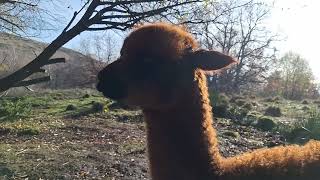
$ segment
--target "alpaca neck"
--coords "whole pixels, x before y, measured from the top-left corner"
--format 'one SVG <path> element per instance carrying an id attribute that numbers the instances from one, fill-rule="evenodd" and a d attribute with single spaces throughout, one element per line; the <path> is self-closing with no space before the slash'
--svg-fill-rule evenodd
<path id="1" fill-rule="evenodd" d="M 191 90 L 186 97 L 189 97 L 185 101 L 178 106 L 169 110 L 144 110 L 144 113 L 147 125 L 149 156 L 151 172 L 153 179 L 206 179 L 208 178 L 215 179 L 218 173 L 218 167 L 220 159 L 221 159 L 218 148 L 218 142 L 216 136 L 216 132 L 212 126 L 212 116 L 211 107 L 209 103 L 207 86 L 206 85 L 206 77 L 201 71 L 197 70 L 194 77 L 193 86 Z"/>

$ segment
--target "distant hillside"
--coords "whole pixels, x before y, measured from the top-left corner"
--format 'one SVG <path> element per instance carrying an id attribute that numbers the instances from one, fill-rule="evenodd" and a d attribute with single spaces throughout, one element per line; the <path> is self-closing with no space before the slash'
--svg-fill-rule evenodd
<path id="1" fill-rule="evenodd" d="M 88 87 L 93 87 L 96 81 L 96 75 L 100 68 L 103 67 L 103 63 L 99 62 L 92 58 L 84 55 L 76 51 L 69 49 L 65 48 L 61 48 L 53 57 L 63 57 L 66 59 L 66 63 L 63 63 L 46 66 L 45 68 L 50 75 L 53 79 L 49 82 L 40 84 L 32 87 L 35 88 L 44 88 L 61 89 L 65 88 Z M 0 78 L 5 76 L 10 73 L 25 65 L 35 58 L 35 56 L 41 52 L 45 48 L 47 44 L 24 38 L 19 37 L 4 33 L 0 33 Z M 40 74 L 36 74 L 32 76 L 40 76 Z"/>

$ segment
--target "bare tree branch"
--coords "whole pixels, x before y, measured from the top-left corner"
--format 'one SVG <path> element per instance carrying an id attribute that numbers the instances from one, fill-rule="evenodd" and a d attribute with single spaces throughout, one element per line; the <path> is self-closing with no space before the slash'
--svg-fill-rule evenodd
<path id="1" fill-rule="evenodd" d="M 19 82 L 13 85 L 13 87 L 19 87 L 32 85 L 34 84 L 46 82 L 51 80 L 50 76 L 46 76 L 44 77 L 38 78 L 30 80 L 22 81 Z"/>
<path id="2" fill-rule="evenodd" d="M 0 80 L 0 92 L 5 91 L 12 87 L 18 86 L 27 86 L 34 82 L 43 82 L 44 79 L 36 80 L 24 80 L 34 73 L 40 71 L 41 67 L 51 64 L 56 63 L 64 62 L 64 59 L 50 59 L 53 54 L 66 43 L 84 31 L 103 30 L 112 29 L 125 30 L 132 27 L 137 23 L 148 18 L 159 15 L 166 12 L 172 11 L 172 13 L 176 13 L 178 10 L 175 11 L 174 8 L 197 2 L 201 2 L 201 0 L 185 1 L 182 2 L 178 1 L 145 0 L 138 0 L 114 1 L 114 2 L 98 0 L 87 1 L 77 13 L 76 11 L 67 25 L 58 37 L 50 44 L 31 62 L 15 72 L 1 79 Z M 143 3 L 160 3 L 146 11 L 144 8 L 136 8 Z M 77 16 L 85 7 L 87 7 L 86 11 L 77 23 L 71 27 Z M 169 12 L 165 15 L 171 15 Z"/>

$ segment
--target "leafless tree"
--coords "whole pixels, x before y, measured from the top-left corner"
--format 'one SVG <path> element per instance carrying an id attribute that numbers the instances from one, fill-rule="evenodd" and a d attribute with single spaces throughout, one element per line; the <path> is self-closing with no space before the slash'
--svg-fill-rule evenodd
<path id="1" fill-rule="evenodd" d="M 255 0 L 247 1 L 226 0 L 213 4 L 208 4 L 204 13 L 215 13 L 220 15 L 212 21 L 209 20 L 204 23 L 193 28 L 201 40 L 203 46 L 210 49 L 216 49 L 233 56 L 239 60 L 239 63 L 231 69 L 222 74 L 214 76 L 210 78 L 210 86 L 211 86 L 220 90 L 235 92 L 248 88 L 253 87 L 262 82 L 263 82 L 267 71 L 270 66 L 275 59 L 275 50 L 272 46 L 272 43 L 278 39 L 278 35 L 271 32 L 268 28 L 265 20 L 269 17 L 271 8 L 270 5 Z M 201 16 L 206 17 L 202 12 Z"/>
<path id="2" fill-rule="evenodd" d="M 36 36 L 40 35 L 41 31 L 44 30 L 55 29 L 56 24 L 53 24 L 54 21 L 59 21 L 62 17 L 52 11 L 42 8 L 40 4 L 49 3 L 57 7 L 60 0 L 55 1 L 49 0 L 0 0 L 0 31 L 4 32 L 8 32 L 13 34 L 25 36 Z"/>
<path id="3" fill-rule="evenodd" d="M 85 31 L 92 31 L 113 29 L 126 30 L 138 23 L 146 20 L 151 17 L 159 16 L 160 17 L 165 17 L 173 15 L 179 12 L 183 12 L 184 10 L 183 6 L 199 2 L 199 0 L 192 1 L 188 0 L 182 1 L 146 0 L 134 0 L 114 1 L 92 0 L 87 0 L 82 8 L 74 14 L 70 21 L 59 36 L 40 53 L 34 60 L 15 72 L 1 79 L 0 80 L 0 92 L 5 91 L 12 87 L 25 86 L 50 80 L 50 76 L 43 77 L 29 80 L 24 80 L 36 72 L 45 72 L 42 68 L 43 66 L 57 63 L 65 62 L 63 58 L 50 59 L 55 52 L 66 43 L 82 32 Z M 79 21 L 75 23 L 76 17 L 85 10 L 85 11 Z M 148 3 L 149 7 L 154 7 L 146 10 L 143 5 Z"/>
<path id="4" fill-rule="evenodd" d="M 114 33 L 112 34 L 109 32 L 105 32 L 100 34 L 96 34 L 92 36 L 81 39 L 80 44 L 79 42 L 79 47 L 77 47 L 78 51 L 85 55 L 97 60 L 98 61 L 90 61 L 92 66 L 93 67 L 89 67 L 96 72 L 95 74 L 99 71 L 106 65 L 112 62 L 113 59 L 114 61 L 117 54 L 115 53 L 119 51 L 119 46 L 117 49 L 117 45 L 119 45 L 114 37 Z"/>

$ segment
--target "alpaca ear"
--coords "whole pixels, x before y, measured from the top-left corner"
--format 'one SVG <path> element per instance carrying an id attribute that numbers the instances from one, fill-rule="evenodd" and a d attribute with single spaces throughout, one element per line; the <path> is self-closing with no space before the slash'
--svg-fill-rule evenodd
<path id="1" fill-rule="evenodd" d="M 233 58 L 232 57 L 216 51 L 210 50 L 206 50 L 200 49 L 202 50 L 199 50 L 192 52 L 192 55 L 191 62 L 194 68 L 199 68 L 205 71 L 211 71 L 221 69 L 227 67 L 232 64 L 239 62 Z"/>

